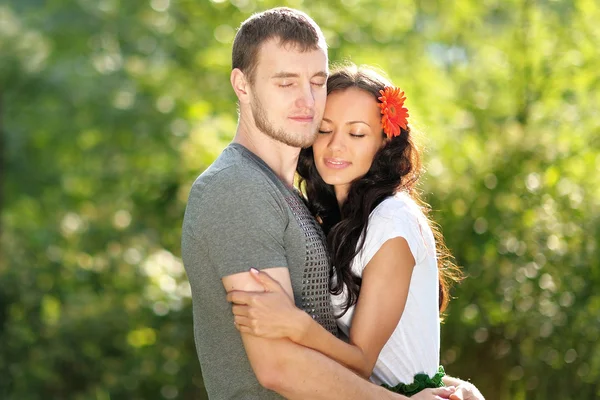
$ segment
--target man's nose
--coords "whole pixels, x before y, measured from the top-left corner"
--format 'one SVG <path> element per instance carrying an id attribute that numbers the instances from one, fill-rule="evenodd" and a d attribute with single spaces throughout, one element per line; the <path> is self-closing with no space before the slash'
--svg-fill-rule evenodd
<path id="1" fill-rule="evenodd" d="M 299 94 L 298 93 L 297 106 L 300 108 L 304 108 L 312 110 L 315 105 L 315 96 L 312 85 L 308 83 L 303 85 L 301 90 Z"/>

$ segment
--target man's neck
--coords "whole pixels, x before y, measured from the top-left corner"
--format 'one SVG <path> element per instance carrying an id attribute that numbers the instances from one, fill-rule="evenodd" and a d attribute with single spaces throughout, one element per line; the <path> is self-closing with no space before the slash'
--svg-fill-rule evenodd
<path id="1" fill-rule="evenodd" d="M 290 186 L 293 186 L 295 173 L 299 156 L 300 148 L 291 147 L 268 136 L 254 127 L 245 126 L 240 122 L 235 136 L 232 142 L 238 143 L 245 147 L 265 162 L 283 182 Z"/>

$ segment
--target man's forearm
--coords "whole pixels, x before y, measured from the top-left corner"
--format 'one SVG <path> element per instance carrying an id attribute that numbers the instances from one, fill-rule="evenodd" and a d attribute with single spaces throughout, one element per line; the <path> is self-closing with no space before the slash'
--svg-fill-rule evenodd
<path id="1" fill-rule="evenodd" d="M 259 379 L 267 388 L 275 391 L 286 398 L 302 400 L 306 399 L 325 400 L 336 398 L 364 400 L 369 399 L 402 399 L 407 400 L 408 398 L 391 392 L 362 378 L 331 359 L 316 351 L 299 345 L 288 340 L 273 340 L 270 350 L 275 352 L 270 355 L 276 354 L 276 359 L 270 362 L 268 374 L 272 374 L 266 379 L 262 379 L 254 369 Z M 253 355 L 249 354 L 252 361 Z M 248 337 L 244 341 L 245 345 Z"/>

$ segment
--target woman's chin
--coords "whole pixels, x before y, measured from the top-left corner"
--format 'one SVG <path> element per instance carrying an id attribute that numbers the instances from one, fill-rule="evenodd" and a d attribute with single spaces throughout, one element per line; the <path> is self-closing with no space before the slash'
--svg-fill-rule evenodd
<path id="1" fill-rule="evenodd" d="M 331 173 L 331 171 L 323 171 L 326 173 L 322 173 L 317 168 L 317 171 L 325 183 L 328 185 L 336 186 L 341 185 L 347 185 L 351 183 L 351 179 L 350 181 L 347 176 L 340 176 L 343 174 L 339 174 Z"/>
<path id="2" fill-rule="evenodd" d="M 339 186 L 348 185 L 352 182 L 345 180 L 347 179 L 339 179 L 331 178 L 329 179 L 324 179 L 324 182 L 329 185 L 334 186 Z"/>

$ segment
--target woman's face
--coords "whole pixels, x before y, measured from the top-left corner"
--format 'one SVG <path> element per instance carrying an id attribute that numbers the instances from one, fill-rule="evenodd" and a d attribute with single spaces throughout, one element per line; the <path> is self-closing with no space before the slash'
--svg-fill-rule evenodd
<path id="1" fill-rule="evenodd" d="M 334 186 L 339 201 L 341 192 L 347 194 L 350 184 L 355 180 L 365 175 L 370 168 L 375 154 L 383 146 L 385 141 L 382 134 L 381 115 L 377 100 L 368 92 L 355 88 L 350 88 L 340 91 L 336 91 L 327 96 L 324 114 L 317 138 L 313 146 L 314 160 L 319 174 L 326 183 Z"/>

